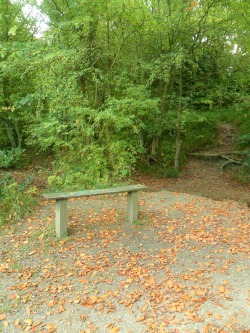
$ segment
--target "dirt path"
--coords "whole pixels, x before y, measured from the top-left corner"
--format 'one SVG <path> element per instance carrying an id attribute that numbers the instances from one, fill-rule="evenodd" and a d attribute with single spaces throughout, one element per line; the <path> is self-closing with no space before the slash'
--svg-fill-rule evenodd
<path id="1" fill-rule="evenodd" d="M 140 183 L 148 186 L 150 190 L 155 191 L 164 190 L 199 195 L 217 200 L 233 200 L 241 202 L 245 202 L 250 204 L 250 183 L 248 186 L 243 184 L 236 180 L 236 168 L 231 166 L 225 168 L 223 172 L 221 171 L 221 167 L 225 160 L 207 159 L 200 159 L 190 156 L 187 161 L 186 165 L 179 179 L 171 178 L 158 179 L 144 174 L 138 174 L 133 177 L 133 181 L 136 183 Z M 235 150 L 234 147 L 238 130 L 232 126 L 233 125 L 221 123 L 218 128 L 217 138 L 218 142 L 217 146 L 200 152 L 201 153 L 210 153 L 229 152 Z"/>
<path id="2" fill-rule="evenodd" d="M 180 178 L 154 178 L 145 174 L 138 174 L 133 177 L 133 183 L 140 183 L 148 186 L 151 191 L 156 191 L 165 190 L 183 193 L 186 193 L 199 195 L 217 200 L 232 200 L 250 203 L 250 186 L 243 185 L 235 179 L 232 168 L 223 172 L 220 171 L 220 165 L 224 162 L 216 161 L 211 161 L 203 160 L 191 157 L 184 169 Z"/>

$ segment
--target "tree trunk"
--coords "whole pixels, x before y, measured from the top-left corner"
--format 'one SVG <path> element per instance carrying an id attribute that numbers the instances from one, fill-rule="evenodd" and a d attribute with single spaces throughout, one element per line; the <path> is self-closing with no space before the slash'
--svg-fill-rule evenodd
<path id="1" fill-rule="evenodd" d="M 181 147 L 181 126 L 180 119 L 182 108 L 182 92 L 183 88 L 182 75 L 182 71 L 180 68 L 180 73 L 179 92 L 179 103 L 177 111 L 176 126 L 176 147 L 174 163 L 174 168 L 177 172 L 179 170 L 179 166 Z"/>
<path id="2" fill-rule="evenodd" d="M 12 149 L 13 148 L 17 148 L 17 146 L 18 146 L 14 135 L 14 131 L 10 121 L 5 120 L 5 124 L 7 135 L 11 144 Z"/>
<path id="3" fill-rule="evenodd" d="M 17 145 L 20 150 L 22 147 L 22 136 L 19 129 L 18 123 L 16 120 L 14 123 L 14 126 L 17 138 Z"/>

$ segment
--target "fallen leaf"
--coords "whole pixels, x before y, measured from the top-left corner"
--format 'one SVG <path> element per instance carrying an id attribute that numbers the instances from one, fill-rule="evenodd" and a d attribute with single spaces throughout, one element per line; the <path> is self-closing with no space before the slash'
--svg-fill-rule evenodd
<path id="1" fill-rule="evenodd" d="M 30 326 L 32 325 L 33 321 L 34 320 L 28 319 L 24 319 L 24 323 L 25 323 Z"/>
<path id="2" fill-rule="evenodd" d="M 14 322 L 15 327 L 16 326 L 19 326 L 20 324 L 20 319 L 16 319 Z"/>
<path id="3" fill-rule="evenodd" d="M 225 291 L 225 287 L 223 286 L 217 286 L 217 288 L 220 293 L 224 293 Z"/>
<path id="4" fill-rule="evenodd" d="M 32 329 L 38 327 L 40 324 L 41 326 L 41 323 L 43 322 L 39 321 L 37 322 L 32 325 Z"/>
<path id="5" fill-rule="evenodd" d="M 209 333 L 210 329 L 209 328 L 210 325 L 209 324 L 207 325 L 202 329 L 201 333 Z"/>
<path id="6" fill-rule="evenodd" d="M 47 327 L 46 325 L 48 332 L 49 333 L 51 333 L 56 332 L 57 328 L 54 324 L 47 324 Z"/>
<path id="7" fill-rule="evenodd" d="M 14 293 L 10 295 L 9 298 L 12 299 L 19 298 L 18 294 L 16 293 Z"/>
<path id="8" fill-rule="evenodd" d="M 6 315 L 4 314 L 0 314 L 0 320 L 2 320 L 6 319 Z"/>
<path id="9" fill-rule="evenodd" d="M 95 303 L 98 301 L 98 297 L 95 295 L 90 297 L 92 302 Z"/>
<path id="10" fill-rule="evenodd" d="M 120 329 L 120 328 L 116 326 L 114 327 L 108 331 L 110 332 L 108 333 L 117 333 Z"/>

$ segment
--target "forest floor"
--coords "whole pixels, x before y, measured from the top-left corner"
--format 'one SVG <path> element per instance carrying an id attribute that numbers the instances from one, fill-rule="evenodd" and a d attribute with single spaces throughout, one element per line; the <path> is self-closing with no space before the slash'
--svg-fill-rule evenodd
<path id="1" fill-rule="evenodd" d="M 231 165 L 225 168 L 221 172 L 221 167 L 225 161 L 221 159 L 205 159 L 189 156 L 188 160 L 179 178 L 156 178 L 144 173 L 135 175 L 133 178 L 133 183 L 140 183 L 148 186 L 150 191 L 158 191 L 163 189 L 176 192 L 198 195 L 217 200 L 233 200 L 241 202 L 246 202 L 250 204 L 250 185 L 243 185 L 236 177 L 237 170 L 235 166 Z M 229 124 L 220 124 L 218 128 L 217 138 L 218 142 L 217 146 L 198 152 L 201 153 L 211 153 L 229 152 L 233 151 L 237 133 L 237 130 Z"/>
<path id="2" fill-rule="evenodd" d="M 134 176 L 133 182 L 149 186 L 147 191 L 139 195 L 140 214 L 138 223 L 132 227 L 126 221 L 126 195 L 107 196 L 70 200 L 68 206 L 69 236 L 58 240 L 54 234 L 54 204 L 43 201 L 36 211 L 20 223 L 7 227 L 1 237 L 1 257 L 0 268 L 1 278 L 0 301 L 0 332 L 79 333 L 130 333 L 250 333 L 250 327 L 250 248 L 249 235 L 250 211 L 248 204 L 250 197 L 250 188 L 242 185 L 235 180 L 232 167 L 220 172 L 221 161 L 207 161 L 191 157 L 180 179 L 157 179 L 144 174 Z M 232 130 L 223 125 L 220 130 L 224 140 L 230 133 L 230 138 L 213 150 L 231 148 Z"/>

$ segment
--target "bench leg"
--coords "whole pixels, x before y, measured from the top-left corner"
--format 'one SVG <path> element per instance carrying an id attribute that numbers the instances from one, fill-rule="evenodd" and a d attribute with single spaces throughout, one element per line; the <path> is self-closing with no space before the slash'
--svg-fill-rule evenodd
<path id="1" fill-rule="evenodd" d="M 138 221 L 138 193 L 137 191 L 135 192 L 129 192 L 128 195 L 128 206 L 127 208 L 128 222 L 132 224 L 137 221 Z"/>
<path id="2" fill-rule="evenodd" d="M 67 210 L 66 201 L 68 200 L 63 199 L 61 200 L 57 200 L 56 203 L 56 236 L 59 237 L 65 236 L 67 232 Z"/>

